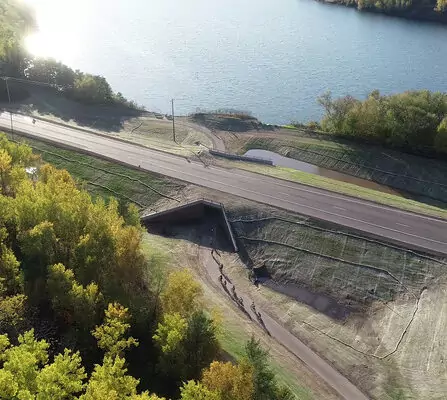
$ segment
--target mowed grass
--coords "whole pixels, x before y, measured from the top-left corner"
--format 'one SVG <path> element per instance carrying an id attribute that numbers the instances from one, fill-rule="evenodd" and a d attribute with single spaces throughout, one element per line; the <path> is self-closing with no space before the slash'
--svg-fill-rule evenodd
<path id="1" fill-rule="evenodd" d="M 28 138 L 21 141 L 31 146 L 34 152 L 40 155 L 43 161 L 51 164 L 58 168 L 67 170 L 92 196 L 106 198 L 114 197 L 125 203 L 133 203 L 142 209 L 149 208 L 164 196 L 175 197 L 184 188 L 183 184 L 162 176 L 141 171 L 107 161 L 91 156 L 60 148 Z"/>
<path id="2" fill-rule="evenodd" d="M 410 199 L 386 193 L 376 191 L 372 189 L 362 187 L 352 184 L 335 180 L 317 175 L 295 170 L 290 168 L 269 166 L 245 162 L 239 162 L 226 160 L 222 162 L 218 161 L 220 165 L 249 171 L 282 179 L 336 192 L 354 197 L 363 199 L 398 208 L 405 210 L 434 216 L 443 218 L 447 218 L 447 210 Z"/>

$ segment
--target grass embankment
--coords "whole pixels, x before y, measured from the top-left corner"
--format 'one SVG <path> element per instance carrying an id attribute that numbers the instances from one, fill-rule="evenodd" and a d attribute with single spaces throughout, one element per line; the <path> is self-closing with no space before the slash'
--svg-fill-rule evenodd
<path id="1" fill-rule="evenodd" d="M 91 195 L 105 198 L 114 197 L 124 203 L 132 202 L 142 209 L 150 208 L 159 200 L 165 197 L 174 199 L 185 186 L 168 178 L 140 171 L 100 159 L 72 151 L 63 149 L 41 142 L 27 138 L 22 140 L 32 147 L 34 152 L 40 154 L 43 161 L 50 163 L 58 168 L 65 169 L 83 184 Z"/>
<path id="2" fill-rule="evenodd" d="M 411 398 L 429 399 L 443 397 L 441 386 L 446 382 L 442 364 L 445 353 L 440 347 L 437 331 L 446 318 L 439 314 L 439 309 L 445 307 L 445 274 L 446 260 L 427 257 L 412 251 L 354 235 L 347 231 L 335 231 L 333 227 L 288 213 L 229 208 L 230 219 L 236 234 L 244 245 L 249 263 L 267 270 L 276 283 L 273 291 L 264 285 L 258 293 L 248 281 L 244 289 L 238 280 L 239 290 L 251 290 L 255 300 L 277 317 L 292 331 L 331 362 L 355 383 L 374 398 L 393 399 L 394 393 L 406 393 Z M 233 268 L 243 278 L 247 274 L 243 268 L 237 266 Z M 278 289 L 287 295 L 278 293 Z"/>
<path id="3" fill-rule="evenodd" d="M 447 203 L 447 162 L 437 159 L 432 159 L 408 154 L 373 145 L 363 145 L 336 139 L 332 140 L 329 134 L 325 135 L 308 135 L 301 131 L 295 131 L 294 136 L 284 136 L 280 134 L 275 138 L 252 138 L 246 141 L 243 146 L 243 151 L 256 148 L 270 150 L 291 158 L 314 164 L 325 168 L 338 171 L 361 178 L 371 180 L 417 196 L 424 196 L 438 201 Z"/>
<path id="4" fill-rule="evenodd" d="M 273 213 L 254 210 L 239 212 L 230 208 L 230 220 L 238 238 L 243 242 L 246 250 L 256 266 L 265 266 L 276 282 L 283 284 L 303 284 L 313 292 L 326 294 L 337 300 L 341 304 L 347 304 L 355 308 L 361 308 L 376 300 L 385 302 L 393 299 L 399 294 L 421 290 L 423 286 L 441 275 L 445 267 L 444 260 L 433 257 L 426 257 L 416 252 L 351 233 L 344 229 L 338 229 L 333 226 L 281 211 Z"/>

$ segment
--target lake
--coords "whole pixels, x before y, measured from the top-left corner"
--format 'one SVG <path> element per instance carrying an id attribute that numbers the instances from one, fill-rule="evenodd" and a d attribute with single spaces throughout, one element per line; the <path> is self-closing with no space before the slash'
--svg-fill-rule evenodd
<path id="1" fill-rule="evenodd" d="M 305 121 L 320 118 L 322 111 L 315 99 L 329 89 L 336 95 L 350 94 L 363 97 L 375 88 L 386 94 L 412 89 L 447 90 L 446 68 L 447 62 L 447 26 L 399 19 L 375 14 L 361 13 L 353 9 L 319 3 L 312 0 L 228 0 L 224 1 L 192 0 L 187 1 L 175 0 L 152 1 L 142 0 L 82 0 L 72 1 L 50 0 L 26 0 L 35 6 L 40 32 L 29 39 L 29 47 L 35 54 L 53 57 L 83 71 L 105 76 L 115 90 L 155 111 L 170 112 L 170 98 L 176 98 L 176 113 L 184 114 L 199 109 L 211 110 L 225 108 L 247 110 L 265 122 L 280 124 L 294 120 Z"/>

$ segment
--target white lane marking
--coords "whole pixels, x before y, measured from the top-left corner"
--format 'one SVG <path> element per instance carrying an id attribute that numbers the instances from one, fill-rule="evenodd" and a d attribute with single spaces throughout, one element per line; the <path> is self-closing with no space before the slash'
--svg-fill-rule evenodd
<path id="1" fill-rule="evenodd" d="M 409 228 L 409 225 L 404 224 L 400 223 L 396 223 L 396 225 L 399 225 L 404 227 Z"/>
<path id="2" fill-rule="evenodd" d="M 335 206 L 333 206 L 333 208 L 343 211 L 348 211 L 346 209 L 341 207 Z"/>

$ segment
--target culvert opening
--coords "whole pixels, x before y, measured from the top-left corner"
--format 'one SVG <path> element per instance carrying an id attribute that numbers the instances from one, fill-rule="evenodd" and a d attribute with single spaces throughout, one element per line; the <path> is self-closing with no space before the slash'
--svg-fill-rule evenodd
<path id="1" fill-rule="evenodd" d="M 222 204 L 203 200 L 199 200 L 191 203 L 185 204 L 146 216 L 141 219 L 142 223 L 149 232 L 159 235 L 187 240 L 203 246 L 220 250 L 237 252 L 238 248 L 229 222 Z"/>

